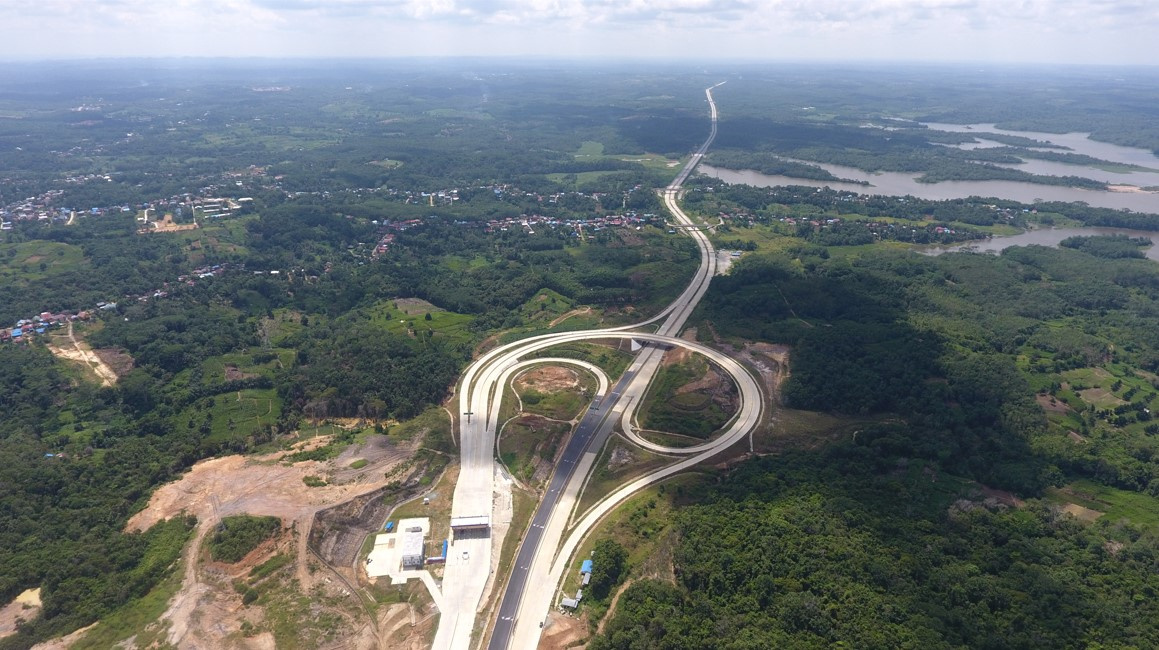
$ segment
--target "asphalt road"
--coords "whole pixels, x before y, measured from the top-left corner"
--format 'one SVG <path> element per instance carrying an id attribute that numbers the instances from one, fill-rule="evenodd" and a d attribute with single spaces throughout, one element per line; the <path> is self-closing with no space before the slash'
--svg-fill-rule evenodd
<path id="1" fill-rule="evenodd" d="M 555 575 L 557 565 L 563 567 L 575 548 L 565 548 L 555 555 L 555 550 L 569 514 L 556 511 L 558 498 L 566 491 L 576 497 L 583 482 L 574 476 L 576 465 L 570 463 L 567 467 L 568 479 L 555 495 L 551 511 L 537 510 L 537 518 L 544 527 L 537 529 L 537 540 L 545 535 L 553 541 L 551 547 L 529 553 L 528 562 L 518 565 L 519 574 L 513 574 L 501 607 L 500 617 L 491 636 L 490 650 L 533 647 L 537 644 L 540 628 L 552 604 L 555 588 L 562 576 L 562 569 Z M 687 233 L 694 238 L 701 252 L 701 264 L 688 287 L 665 311 L 656 341 L 677 334 L 706 291 L 716 270 L 716 253 L 705 233 L 690 228 Z M 663 351 L 654 347 L 646 347 L 631 367 L 637 370 L 617 384 L 621 393 L 613 400 L 611 396 L 601 402 L 601 410 L 619 410 L 623 421 L 630 421 L 659 364 Z M 710 107 L 711 127 L 709 136 L 663 194 L 666 206 L 677 221 L 685 225 L 694 225 L 676 202 L 682 185 L 698 164 L 716 136 L 718 113 L 709 87 L 705 92 Z M 736 441 L 736 436 L 726 434 L 705 445 L 706 451 L 693 457 L 698 459 L 715 453 Z M 759 389 L 753 382 L 750 391 L 741 386 L 741 400 L 755 401 L 759 410 L 762 400 Z M 585 518 L 572 532 L 571 537 L 580 540 L 598 519 Z M 599 444 L 610 434 L 615 422 L 612 418 L 604 417 L 597 435 Z M 749 424 L 742 418 L 736 418 L 733 425 L 746 426 L 740 437 L 755 425 L 755 419 Z M 726 359 L 751 382 L 751 377 L 731 359 Z M 516 592 L 521 602 L 515 605 L 508 602 Z M 713 350 L 706 350 L 710 358 L 724 356 Z M 600 333 L 591 331 L 590 338 L 598 338 Z M 739 385 L 743 383 L 740 377 L 733 377 Z M 534 585 L 529 594 L 528 583 Z M 683 345 L 682 340 L 670 343 Z M 634 490 L 621 497 L 627 498 Z M 649 484 L 644 482 L 637 490 Z"/>
<path id="2" fill-rule="evenodd" d="M 743 438 L 759 419 L 763 401 L 755 381 L 737 362 L 712 349 L 669 337 L 678 332 L 705 292 L 716 270 L 716 255 L 707 237 L 696 229 L 688 229 L 701 251 L 701 264 L 686 290 L 660 314 L 640 324 L 600 330 L 542 335 L 507 344 L 484 354 L 466 369 L 459 391 L 460 411 L 473 413 L 471 421 L 460 420 L 461 468 L 452 506 L 452 517 L 490 514 L 494 491 L 494 445 L 503 388 L 526 354 L 565 342 L 603 338 L 637 338 L 697 349 L 733 375 L 741 394 L 741 409 L 726 432 L 694 455 L 624 486 L 592 508 L 572 531 L 560 552 L 555 553 L 583 484 L 599 450 L 619 419 L 629 422 L 664 353 L 655 347 L 646 347 L 611 392 L 595 400 L 568 443 L 522 543 L 499 612 L 489 648 L 534 647 L 539 639 L 539 626 L 551 605 L 556 586 L 577 544 L 604 513 L 639 489 L 696 463 Z M 444 606 L 433 648 L 468 649 L 491 565 L 491 554 L 502 540 L 468 539 L 457 541 L 452 556 L 460 554 L 459 544 L 469 551 L 469 558 L 447 564 L 442 587 Z M 717 112 L 710 88 L 705 90 L 711 113 L 711 133 L 662 196 L 676 221 L 689 226 L 693 224 L 677 205 L 681 185 L 693 171 L 716 136 Z M 627 331 L 660 322 L 656 334 L 632 334 Z"/>
<path id="3" fill-rule="evenodd" d="M 617 402 L 624 387 L 632 381 L 634 375 L 625 374 L 609 394 L 595 401 L 581 420 L 564 451 L 522 542 L 501 604 L 489 647 L 493 650 L 506 649 L 523 596 L 533 562 L 540 549 L 540 544 L 548 523 L 567 485 L 571 481 L 581 458 L 611 412 L 611 406 Z"/>

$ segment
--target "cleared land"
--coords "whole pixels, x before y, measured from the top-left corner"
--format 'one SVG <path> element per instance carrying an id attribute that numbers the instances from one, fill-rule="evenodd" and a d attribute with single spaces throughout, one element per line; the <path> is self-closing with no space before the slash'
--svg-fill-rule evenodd
<path id="1" fill-rule="evenodd" d="M 15 633 L 20 620 L 28 621 L 35 617 L 40 611 L 42 605 L 40 597 L 40 588 L 26 590 L 17 596 L 9 603 L 0 609 L 0 639 Z"/>
<path id="2" fill-rule="evenodd" d="M 53 342 L 47 345 L 48 349 L 55 355 L 61 358 L 78 363 L 84 367 L 87 373 L 93 375 L 102 386 L 108 387 L 113 385 L 119 378 L 118 373 L 99 355 L 85 342 L 77 339 L 74 333 L 73 323 L 69 322 L 66 337 L 54 337 Z M 128 366 L 131 367 L 131 359 Z"/>
<path id="3" fill-rule="evenodd" d="M 377 608 L 378 599 L 357 586 L 351 566 L 326 565 L 309 545 L 317 513 L 330 512 L 324 524 L 348 523 L 376 507 L 394 469 L 406 470 L 420 440 L 386 444 L 380 435 L 330 460 L 285 461 L 288 456 L 327 444 L 328 436 L 298 442 L 293 449 L 255 457 L 230 456 L 197 463 L 184 477 L 155 491 L 148 506 L 129 521 L 129 530 L 141 530 L 162 519 L 189 512 L 199 518 L 196 540 L 186 551 L 182 585 L 157 624 L 166 630 L 164 641 L 178 647 L 380 647 L 380 633 L 398 625 L 399 607 Z M 286 524 L 281 535 L 264 543 L 234 566 L 211 562 L 201 549 L 206 535 L 213 530 L 220 517 L 239 513 L 277 516 Z M 405 647 L 411 644 L 410 634 L 421 634 L 425 627 L 409 625 L 423 618 L 424 612 L 407 613 L 406 635 L 392 634 Z M 335 543 L 324 545 L 330 556 L 348 556 L 347 535 L 334 534 Z M 352 456 L 366 459 L 374 471 L 349 469 Z M 309 488 L 303 478 L 321 476 L 327 484 Z M 398 599 L 396 593 L 385 600 L 409 607 L 409 598 Z"/>

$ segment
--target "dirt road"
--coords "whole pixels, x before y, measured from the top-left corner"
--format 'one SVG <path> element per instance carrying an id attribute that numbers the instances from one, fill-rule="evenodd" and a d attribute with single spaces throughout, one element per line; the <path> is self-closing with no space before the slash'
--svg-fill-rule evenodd
<path id="1" fill-rule="evenodd" d="M 261 630 L 268 615 L 258 603 L 244 606 L 224 572 L 237 568 L 207 565 L 200 553 L 203 541 L 222 517 L 238 514 L 269 515 L 280 517 L 288 531 L 279 551 L 295 557 L 291 570 L 299 593 L 325 594 L 327 605 L 316 606 L 345 621 L 342 634 L 325 647 L 380 648 L 379 621 L 367 619 L 359 598 L 341 576 L 328 570 L 306 548 L 315 512 L 385 486 L 388 470 L 410 458 L 409 449 L 389 448 L 380 443 L 361 445 L 333 461 L 280 462 L 285 451 L 256 457 L 231 456 L 198 462 L 183 478 L 157 489 L 147 507 L 128 521 L 128 530 L 143 530 L 161 520 L 186 512 L 197 516 L 199 521 L 195 539 L 186 550 L 183 585 L 160 620 L 168 625 L 167 642 L 179 648 L 226 647 L 247 624 Z M 367 458 L 376 471 L 364 471 L 353 477 L 345 470 L 351 453 Z M 274 638 L 268 634 L 256 634 L 237 647 L 273 648 Z M 323 476 L 331 483 L 323 487 L 308 487 L 303 480 L 307 476 Z"/>
<path id="2" fill-rule="evenodd" d="M 111 367 L 98 357 L 87 344 L 75 337 L 73 329 L 73 323 L 69 321 L 67 335 L 71 344 L 71 348 L 48 344 L 49 350 L 56 356 L 83 364 L 96 375 L 102 386 L 108 387 L 113 385 L 117 380 L 118 376 Z"/>

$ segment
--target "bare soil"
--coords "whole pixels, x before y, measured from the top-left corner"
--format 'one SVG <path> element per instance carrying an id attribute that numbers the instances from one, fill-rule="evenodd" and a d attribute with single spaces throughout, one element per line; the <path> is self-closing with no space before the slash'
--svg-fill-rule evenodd
<path id="1" fill-rule="evenodd" d="M 193 230 L 199 227 L 197 223 L 183 224 L 176 224 L 173 220 L 173 215 L 168 213 L 163 216 L 161 220 L 149 222 L 147 227 L 137 231 L 142 234 L 153 232 L 155 233 L 166 232 L 175 232 Z"/>
<path id="2" fill-rule="evenodd" d="M 430 646 L 438 620 L 431 610 L 421 611 L 408 603 L 398 603 L 379 610 L 378 621 L 379 629 L 383 630 L 380 648 L 394 650 L 427 650 Z"/>
<path id="3" fill-rule="evenodd" d="M 1070 407 L 1064 402 L 1048 394 L 1036 394 L 1036 401 L 1046 412 L 1065 413 L 1071 411 Z"/>
<path id="4" fill-rule="evenodd" d="M 424 300 L 416 298 L 398 298 L 393 301 L 397 306 L 397 308 L 404 311 L 407 316 L 424 316 L 427 314 L 438 310 L 434 305 Z"/>
<path id="5" fill-rule="evenodd" d="M 240 371 L 238 367 L 233 365 L 226 365 L 223 370 L 224 378 L 227 381 L 232 381 L 257 377 L 258 375 L 254 373 L 248 373 Z"/>
<path id="6" fill-rule="evenodd" d="M 26 590 L 18 595 L 9 603 L 0 609 L 0 639 L 9 636 L 16 632 L 18 620 L 30 621 L 38 615 L 41 609 L 40 588 Z"/>
<path id="7" fill-rule="evenodd" d="M 101 385 L 107 387 L 112 386 L 118 379 L 117 373 L 84 342 L 80 340 L 74 335 L 72 322 L 68 322 L 67 339 L 60 337 L 56 337 L 56 342 L 47 346 L 50 351 L 55 355 L 62 358 L 80 363 L 96 376 Z"/>
<path id="8" fill-rule="evenodd" d="M 983 496 L 987 499 L 993 499 L 1002 504 L 1010 507 L 1019 508 L 1024 506 L 1025 502 L 1017 497 L 1012 492 L 997 489 L 986 486 L 981 486 L 980 490 Z"/>
<path id="9" fill-rule="evenodd" d="M 705 375 L 698 379 L 682 386 L 676 389 L 676 394 L 682 394 L 698 392 L 710 394 L 714 395 L 728 390 L 731 383 L 729 379 L 713 367 L 711 367 Z"/>
<path id="10" fill-rule="evenodd" d="M 749 343 L 739 350 L 735 350 L 726 345 L 727 350 L 738 358 L 747 363 L 759 373 L 766 393 L 776 405 L 781 403 L 781 386 L 788 377 L 790 347 L 785 345 L 762 343 Z"/>
<path id="11" fill-rule="evenodd" d="M 629 449 L 621 445 L 617 445 L 612 451 L 606 466 L 609 470 L 614 471 L 633 462 L 636 458 Z"/>
<path id="12" fill-rule="evenodd" d="M 692 350 L 681 347 L 674 347 L 665 352 L 662 358 L 661 365 L 665 367 L 684 363 L 691 359 L 693 354 Z M 695 342 L 696 338 L 696 333 L 694 329 L 688 329 L 681 336 L 683 339 Z"/>
<path id="13" fill-rule="evenodd" d="M 543 629 L 538 647 L 539 650 L 562 650 L 577 647 L 577 644 L 588 637 L 587 631 L 589 626 L 585 617 L 576 617 L 552 610 L 549 614 Z"/>
<path id="14" fill-rule="evenodd" d="M 32 650 L 66 650 L 84 636 L 90 630 L 99 624 L 94 622 L 93 624 L 77 630 L 65 636 L 43 642 L 33 646 Z"/>
<path id="15" fill-rule="evenodd" d="M 344 523 L 359 522 L 362 515 L 377 515 L 387 474 L 411 458 L 418 441 L 396 446 L 382 436 L 374 436 L 331 461 L 280 462 L 286 451 L 255 457 L 231 456 L 199 462 L 183 478 L 157 489 L 146 508 L 129 520 L 128 530 L 143 530 L 160 520 L 184 513 L 197 515 L 199 522 L 194 542 L 186 549 L 184 583 L 160 621 L 168 626 L 168 642 L 178 648 L 274 648 L 273 636 L 264 632 L 245 638 L 241 633 L 243 622 L 260 629 L 269 614 L 257 603 L 245 606 L 231 583 L 278 552 L 295 558 L 287 571 L 297 582 L 286 581 L 297 593 L 315 596 L 310 612 L 314 620 L 328 614 L 343 619 L 338 636 L 325 642 L 324 648 L 381 648 L 408 647 L 410 634 L 425 634 L 424 627 L 407 627 L 402 646 L 386 643 L 381 626 L 385 618 L 372 619 L 356 592 L 361 590 L 350 562 L 344 566 L 329 565 L 313 553 L 308 545 L 318 512 L 331 511 Z M 210 562 L 200 552 L 204 539 L 221 517 L 240 513 L 281 517 L 287 532 L 256 550 L 235 566 Z M 359 533 L 335 534 L 333 544 L 326 533 L 312 536 L 319 546 L 336 551 L 344 562 L 361 547 L 363 538 Z M 328 485 L 318 488 L 307 487 L 302 479 L 309 475 L 326 477 Z M 365 468 L 349 470 L 349 455 L 370 460 Z M 324 437 L 300 445 L 324 444 Z"/>
<path id="16" fill-rule="evenodd" d="M 135 364 L 133 359 L 126 350 L 121 349 L 97 348 L 92 351 L 102 361 L 115 372 L 118 377 L 123 376 L 133 369 Z"/>
<path id="17" fill-rule="evenodd" d="M 522 391 L 528 389 L 547 394 L 559 392 L 577 387 L 580 382 L 579 375 L 572 369 L 559 366 L 541 366 L 532 369 L 520 375 L 515 382 L 516 389 Z"/>
<path id="18" fill-rule="evenodd" d="M 1074 516 L 1080 520 L 1088 523 L 1096 520 L 1101 517 L 1104 513 L 1073 503 L 1069 503 L 1062 507 L 1063 511 Z"/>
<path id="19" fill-rule="evenodd" d="M 625 229 L 617 229 L 615 232 L 624 246 L 631 247 L 637 247 L 642 246 L 646 243 L 643 238 L 633 230 Z"/>

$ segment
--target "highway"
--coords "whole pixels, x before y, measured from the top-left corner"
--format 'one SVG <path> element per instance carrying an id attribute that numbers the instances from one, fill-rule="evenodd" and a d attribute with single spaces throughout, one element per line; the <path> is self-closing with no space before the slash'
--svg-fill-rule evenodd
<path id="1" fill-rule="evenodd" d="M 577 466 L 590 444 L 593 437 L 608 418 L 610 411 L 609 405 L 614 403 L 631 377 L 626 373 L 610 394 L 596 400 L 581 420 L 563 452 L 519 549 L 498 615 L 489 648 L 504 648 L 509 637 L 537 554 L 550 519 L 574 474 Z"/>
<path id="2" fill-rule="evenodd" d="M 647 345 L 609 392 L 606 377 L 601 382 L 601 391 L 569 440 L 519 549 L 491 639 L 490 649 L 536 647 L 542 622 L 553 603 L 556 587 L 577 545 L 601 516 L 638 490 L 704 460 L 742 439 L 760 420 L 763 401 L 759 387 L 748 372 L 734 360 L 710 348 L 675 338 L 716 274 L 716 254 L 706 235 L 695 228 L 684 228 L 701 250 L 701 263 L 688 287 L 670 306 L 646 322 L 617 328 L 541 335 L 501 346 L 481 356 L 465 370 L 458 392 L 460 412 L 473 414 L 460 420 L 461 469 L 452 504 L 452 517 L 492 514 L 495 472 L 494 449 L 502 391 L 512 374 L 533 361 L 520 360 L 530 354 L 567 342 L 600 339 L 631 339 L 687 348 L 703 354 L 731 375 L 739 390 L 741 406 L 723 434 L 711 441 L 688 449 L 671 449 L 647 442 L 648 449 L 685 454 L 685 459 L 640 478 L 619 489 L 592 508 L 571 531 L 562 548 L 560 544 L 583 485 L 599 451 L 618 421 L 634 440 L 641 440 L 629 423 L 663 356 L 662 345 Z M 441 597 L 444 605 L 433 648 L 470 649 L 478 612 L 490 574 L 491 555 L 503 541 L 481 536 L 455 540 L 444 575 Z M 711 146 L 717 130 L 717 109 L 711 93 L 719 84 L 705 90 L 711 117 L 711 133 L 663 194 L 664 202 L 676 221 L 686 226 L 694 225 L 677 204 L 682 185 Z M 655 333 L 631 332 L 658 323 Z"/>

